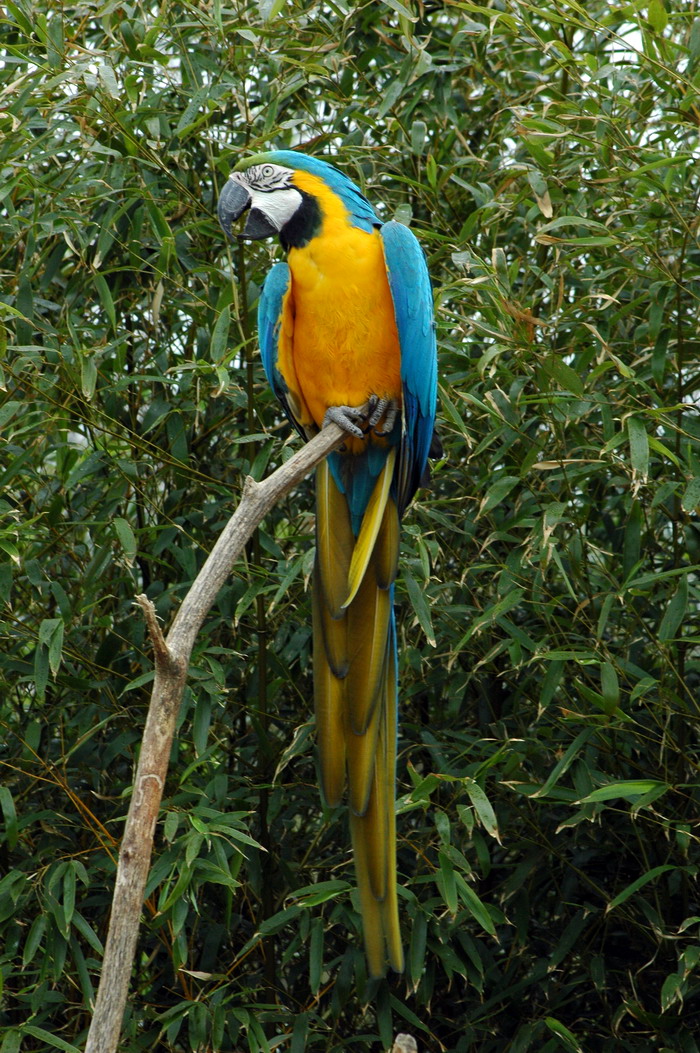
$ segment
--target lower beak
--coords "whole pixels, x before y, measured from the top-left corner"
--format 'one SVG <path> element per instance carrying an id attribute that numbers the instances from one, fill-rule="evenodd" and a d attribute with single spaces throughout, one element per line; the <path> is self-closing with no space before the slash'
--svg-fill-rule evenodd
<path id="1" fill-rule="evenodd" d="M 218 201 L 217 211 L 220 224 L 225 234 L 229 237 L 233 237 L 231 226 L 251 205 L 251 198 L 247 190 L 239 183 L 229 178 L 223 188 Z"/>

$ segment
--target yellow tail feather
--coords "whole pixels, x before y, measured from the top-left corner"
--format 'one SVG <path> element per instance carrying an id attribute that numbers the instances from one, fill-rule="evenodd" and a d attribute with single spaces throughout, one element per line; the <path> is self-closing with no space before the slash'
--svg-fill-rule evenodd
<path id="1" fill-rule="evenodd" d="M 394 788 L 396 756 L 396 689 L 393 662 L 384 687 L 383 713 L 378 738 L 374 780 L 366 813 L 362 816 L 355 816 L 351 811 L 350 822 L 364 932 L 365 946 L 370 973 L 374 977 L 383 976 L 387 962 L 398 972 L 403 970 L 404 960 L 399 927 L 395 857 L 396 834 Z"/>
<path id="2" fill-rule="evenodd" d="M 351 727 L 359 735 L 364 734 L 373 716 L 381 684 L 386 654 L 389 624 L 391 616 L 391 595 L 389 590 L 378 588 L 374 560 L 372 560 L 353 604 L 349 607 L 347 617 L 350 666 L 347 676 L 347 694 Z"/>
<path id="3" fill-rule="evenodd" d="M 385 465 L 377 480 L 363 516 L 359 534 L 353 550 L 348 577 L 348 593 L 342 606 L 348 607 L 353 600 L 365 576 L 368 564 L 374 550 L 378 532 L 381 526 L 392 480 L 396 455 L 396 447 L 389 451 Z"/>
<path id="4" fill-rule="evenodd" d="M 346 756 L 344 714 L 344 680 L 336 676 L 328 659 L 325 636 L 321 624 L 323 616 L 323 599 L 318 596 L 320 575 L 317 570 L 314 576 L 313 609 L 314 698 L 318 747 L 319 751 L 321 787 L 325 801 L 330 807 L 339 804 L 344 792 L 346 779 Z"/>
<path id="5" fill-rule="evenodd" d="M 392 619 L 392 589 L 398 562 L 399 523 L 397 507 L 389 492 L 396 452 L 390 451 L 386 466 L 378 478 L 356 540 L 352 532 L 345 496 L 338 490 L 326 463 L 317 472 L 317 545 L 313 595 L 314 635 L 314 692 L 322 787 L 326 802 L 336 805 L 341 797 L 348 777 L 351 831 L 368 964 L 372 976 L 383 976 L 387 962 L 399 972 L 404 967 L 399 927 L 396 878 L 395 768 L 396 764 L 397 694 Z"/>
<path id="6" fill-rule="evenodd" d="M 324 597 L 330 613 L 335 618 L 341 616 L 346 605 L 349 571 L 355 544 L 347 501 L 334 482 L 328 463 L 324 461 L 316 470 L 316 535 L 317 555 L 322 571 Z"/>

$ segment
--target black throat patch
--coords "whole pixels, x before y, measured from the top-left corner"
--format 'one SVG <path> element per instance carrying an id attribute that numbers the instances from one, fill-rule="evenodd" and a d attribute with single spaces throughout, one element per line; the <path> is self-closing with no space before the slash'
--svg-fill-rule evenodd
<path id="1" fill-rule="evenodd" d="M 317 199 L 305 191 L 296 188 L 301 195 L 302 202 L 292 217 L 282 228 L 279 233 L 280 241 L 286 252 L 292 247 L 299 248 L 305 246 L 315 236 L 320 232 L 322 221 L 322 213 Z"/>

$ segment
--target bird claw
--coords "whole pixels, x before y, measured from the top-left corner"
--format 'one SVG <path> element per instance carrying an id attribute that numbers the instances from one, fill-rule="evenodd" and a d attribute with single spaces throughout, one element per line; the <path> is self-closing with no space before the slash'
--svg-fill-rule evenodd
<path id="1" fill-rule="evenodd" d="M 370 428 L 374 428 L 376 434 L 380 436 L 386 436 L 392 431 L 399 411 L 399 406 L 397 401 L 393 399 L 371 395 L 369 401 L 369 414 L 368 423 Z M 384 416 L 384 423 L 381 429 L 375 427 Z"/>
<path id="2" fill-rule="evenodd" d="M 380 420 L 386 408 L 389 404 L 389 399 L 380 397 L 376 395 L 371 395 L 368 401 L 368 423 L 370 427 L 374 427 Z"/>
<path id="3" fill-rule="evenodd" d="M 399 405 L 396 400 L 378 396 L 373 394 L 369 396 L 368 401 L 361 406 L 355 407 L 345 405 L 328 407 L 323 419 L 323 427 L 327 426 L 331 422 L 336 424 L 345 432 L 358 438 L 364 438 L 366 431 L 374 429 L 376 436 L 386 436 L 392 431 L 399 411 Z M 375 426 L 384 418 L 382 429 Z M 363 429 L 362 424 L 368 426 Z"/>
<path id="4" fill-rule="evenodd" d="M 332 406 L 327 409 L 323 419 L 323 426 L 325 427 L 330 423 L 335 423 L 344 431 L 349 434 L 359 438 L 364 438 L 364 430 L 354 421 L 365 421 L 369 404 L 365 403 L 364 405 L 359 407 L 344 406 Z"/>

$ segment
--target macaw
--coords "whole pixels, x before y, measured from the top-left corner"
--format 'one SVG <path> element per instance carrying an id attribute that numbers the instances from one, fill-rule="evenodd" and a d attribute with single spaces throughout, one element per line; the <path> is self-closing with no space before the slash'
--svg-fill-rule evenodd
<path id="1" fill-rule="evenodd" d="M 400 520 L 423 476 L 433 434 L 437 379 L 436 345 L 431 288 L 424 255 L 412 231 L 396 221 L 383 222 L 357 186 L 332 164 L 296 151 L 282 150 L 250 156 L 236 165 L 220 196 L 217 213 L 224 232 L 232 237 L 232 224 L 249 210 L 240 238 L 257 239 L 277 235 L 288 256 L 269 271 L 260 297 L 258 315 L 259 340 L 267 379 L 293 426 L 307 439 L 334 420 L 348 437 L 316 470 L 316 545 L 312 592 L 314 699 L 322 794 L 330 807 L 340 803 L 347 783 L 352 841 L 369 973 L 374 977 L 384 976 L 387 964 L 400 973 L 404 967 L 397 901 L 395 795 L 397 736 L 397 645 L 393 600 L 398 561 Z"/>

